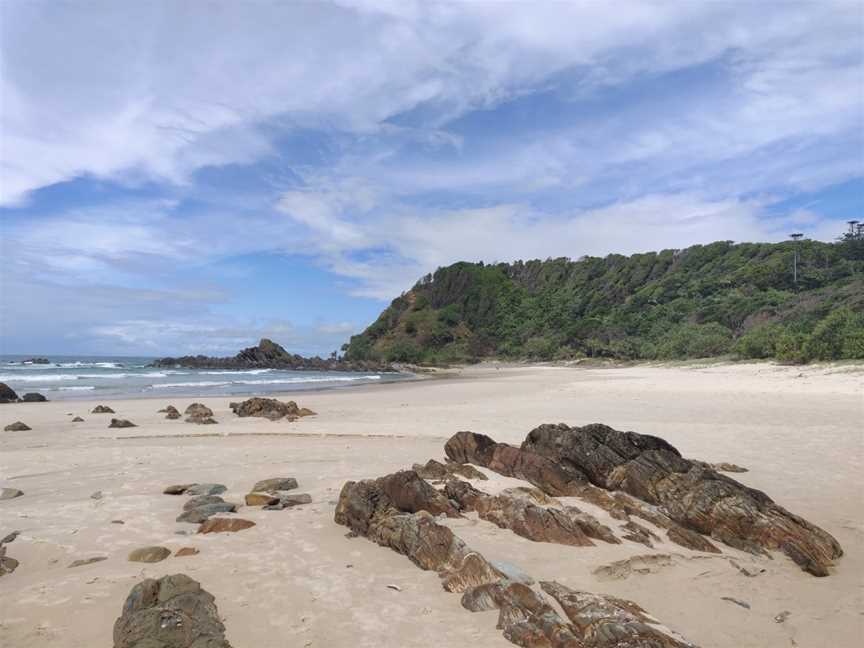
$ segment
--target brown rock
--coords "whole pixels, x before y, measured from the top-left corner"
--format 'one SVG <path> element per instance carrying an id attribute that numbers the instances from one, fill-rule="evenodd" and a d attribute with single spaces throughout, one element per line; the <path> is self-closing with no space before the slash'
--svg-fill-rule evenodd
<path id="1" fill-rule="evenodd" d="M 223 498 L 217 495 L 208 495 L 200 495 L 192 497 L 185 502 L 183 506 L 183 510 L 186 511 L 210 504 L 224 504 L 225 502 Z"/>
<path id="2" fill-rule="evenodd" d="M 28 431 L 32 429 L 27 425 L 21 421 L 17 421 L 4 427 L 4 431 Z"/>
<path id="3" fill-rule="evenodd" d="M 107 406 L 101 405 L 96 405 L 90 413 L 97 414 L 109 413 L 111 414 L 115 413 L 113 409 Z"/>
<path id="4" fill-rule="evenodd" d="M 208 407 L 200 403 L 192 403 L 185 410 L 184 414 L 191 417 L 199 417 L 203 418 L 210 417 L 214 415 L 213 411 Z"/>
<path id="5" fill-rule="evenodd" d="M 238 532 L 255 526 L 254 522 L 245 519 L 237 518 L 210 518 L 201 525 L 198 530 L 199 534 L 230 532 Z"/>
<path id="6" fill-rule="evenodd" d="M 289 491 L 297 488 L 298 484 L 296 478 L 289 478 L 281 477 L 279 478 L 272 478 L 259 481 L 252 487 L 252 492 L 264 492 Z"/>
<path id="7" fill-rule="evenodd" d="M 261 506 L 277 504 L 279 503 L 279 497 L 269 493 L 262 493 L 255 492 L 245 495 L 245 502 L 247 506 Z"/>
<path id="8" fill-rule="evenodd" d="M 4 575 L 12 573 L 20 565 L 19 561 L 6 555 L 6 547 L 0 543 L 0 578 Z"/>
<path id="9" fill-rule="evenodd" d="M 301 410 L 294 401 L 285 402 L 270 398 L 253 397 L 242 402 L 234 402 L 230 403 L 230 407 L 235 414 L 240 417 L 263 417 L 272 420 L 276 420 L 286 417 L 296 417 L 314 414 L 311 410 L 304 410 L 310 414 L 301 414 Z"/>
<path id="10" fill-rule="evenodd" d="M 189 556 L 196 555 L 200 553 L 199 549 L 192 547 L 182 547 L 175 552 L 175 557 L 184 557 Z"/>
<path id="11" fill-rule="evenodd" d="M 157 546 L 150 546 L 133 550 L 128 556 L 128 560 L 134 562 L 155 563 L 163 560 L 171 555 L 171 551 L 165 547 Z"/>
<path id="12" fill-rule="evenodd" d="M 181 573 L 156 579 L 147 579 L 134 587 L 125 601 L 122 614 L 115 623 L 113 632 L 114 648 L 232 648 L 224 636 L 225 631 L 212 595 L 202 589 L 199 583 Z"/>
<path id="13" fill-rule="evenodd" d="M 190 484 L 186 484 L 172 485 L 167 487 L 163 490 L 163 494 L 174 495 L 180 495 L 185 493 L 190 488 L 198 484 L 192 483 Z"/>

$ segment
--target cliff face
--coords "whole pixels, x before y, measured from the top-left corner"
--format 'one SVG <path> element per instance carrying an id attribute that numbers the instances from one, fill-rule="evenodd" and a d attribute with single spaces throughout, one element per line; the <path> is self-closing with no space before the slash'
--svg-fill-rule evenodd
<path id="1" fill-rule="evenodd" d="M 486 357 L 561 359 L 587 356 L 627 359 L 672 359 L 737 354 L 743 357 L 772 358 L 794 362 L 864 357 L 864 250 L 848 244 L 801 241 L 798 245 L 797 282 L 793 274 L 793 242 L 775 244 L 718 242 L 685 249 L 572 261 L 565 258 L 490 265 L 460 262 L 423 277 L 411 290 L 394 300 L 373 324 L 344 347 L 346 359 L 428 363 L 469 361 Z"/>
<path id="2" fill-rule="evenodd" d="M 294 370 L 365 371 L 369 372 L 396 371 L 389 363 L 371 359 L 350 360 L 324 359 L 316 356 L 309 358 L 287 352 L 282 346 L 268 339 L 262 339 L 257 346 L 246 348 L 233 357 L 211 357 L 202 355 L 160 358 L 152 364 L 157 367 L 169 367 L 178 366 L 192 368 L 247 369 L 264 368 Z"/>

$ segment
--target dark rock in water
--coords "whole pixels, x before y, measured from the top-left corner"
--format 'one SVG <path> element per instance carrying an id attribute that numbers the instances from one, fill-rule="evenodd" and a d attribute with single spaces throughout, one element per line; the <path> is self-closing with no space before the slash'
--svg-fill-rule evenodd
<path id="1" fill-rule="evenodd" d="M 190 484 L 184 484 L 172 485 L 167 487 L 163 490 L 163 494 L 174 495 L 179 495 L 187 493 L 188 489 L 199 485 L 196 483 L 192 483 Z"/>
<path id="2" fill-rule="evenodd" d="M 392 365 L 375 361 L 346 361 L 333 358 L 325 359 L 318 357 L 308 358 L 288 353 L 284 348 L 268 339 L 262 339 L 256 347 L 246 348 L 233 357 L 209 357 L 201 355 L 195 356 L 169 357 L 156 360 L 152 365 L 156 367 L 178 367 L 232 369 L 248 369 L 265 368 L 295 370 L 383 372 L 396 371 Z"/>
<path id="3" fill-rule="evenodd" d="M 185 511 L 211 504 L 215 504 L 224 503 L 224 499 L 217 495 L 200 495 L 192 497 L 184 503 L 183 510 Z"/>
<path id="4" fill-rule="evenodd" d="M 4 431 L 29 431 L 32 429 L 20 420 L 16 422 L 8 425 L 4 427 Z"/>
<path id="5" fill-rule="evenodd" d="M 20 399 L 24 402 L 47 402 L 48 399 L 43 395 L 39 393 L 27 393 Z"/>
<path id="6" fill-rule="evenodd" d="M 221 484 L 211 483 L 203 483 L 199 484 L 194 484 L 188 485 L 184 493 L 191 496 L 204 495 L 218 495 L 226 491 L 227 487 Z"/>
<path id="7" fill-rule="evenodd" d="M 187 510 L 175 519 L 177 522 L 200 523 L 219 513 L 227 513 L 236 511 L 236 505 L 226 502 L 216 503 L 207 504 Z"/>
<path id="8" fill-rule="evenodd" d="M 421 477 L 428 480 L 442 480 L 455 479 L 459 477 L 463 477 L 467 479 L 487 480 L 488 478 L 481 472 L 469 464 L 465 464 L 453 462 L 441 463 L 431 458 L 425 465 L 415 464 L 411 468 Z"/>
<path id="9" fill-rule="evenodd" d="M 13 499 L 24 495 L 23 491 L 17 489 L 11 488 L 3 488 L 0 491 L 0 500 Z"/>
<path id="10" fill-rule="evenodd" d="M 17 393 L 4 383 L 0 383 L 0 403 L 11 403 L 18 402 L 19 399 Z"/>
<path id="11" fill-rule="evenodd" d="M 252 487 L 252 492 L 265 492 L 286 491 L 296 489 L 298 485 L 296 478 L 270 478 L 258 482 Z"/>
<path id="12" fill-rule="evenodd" d="M 566 467 L 572 473 L 585 475 L 592 484 L 611 491 L 622 491 L 655 507 L 681 527 L 668 532 L 681 537 L 698 532 L 736 548 L 754 553 L 781 550 L 807 572 L 817 576 L 827 576 L 834 559 L 843 555 L 839 543 L 828 533 L 778 506 L 765 493 L 750 488 L 697 462 L 684 459 L 675 448 L 660 438 L 629 432 L 620 432 L 601 424 L 573 427 L 560 424 L 541 426 L 530 432 L 522 446 L 523 451 L 535 453 Z"/>
<path id="13" fill-rule="evenodd" d="M 198 534 L 203 534 L 229 532 L 238 532 L 255 526 L 255 522 L 240 518 L 210 518 L 201 525 L 198 530 Z"/>
<path id="14" fill-rule="evenodd" d="M 67 568 L 74 568 L 88 565 L 107 560 L 107 557 L 103 556 L 92 557 L 92 558 L 76 560 L 69 564 Z"/>
<path id="15" fill-rule="evenodd" d="M 120 419 L 112 418 L 108 428 L 125 428 L 138 427 L 133 423 L 125 419 Z"/>
<path id="16" fill-rule="evenodd" d="M 115 413 L 113 409 L 107 406 L 103 405 L 96 405 L 90 413 L 97 414 L 109 413 L 111 414 Z"/>
<path id="17" fill-rule="evenodd" d="M 38 364 L 43 365 L 50 364 L 50 360 L 46 358 L 42 358 L 36 357 L 38 358 L 31 358 L 21 361 L 20 365 L 21 364 Z"/>
<path id="18" fill-rule="evenodd" d="M 6 555 L 6 547 L 0 543 L 0 577 L 7 574 L 14 572 L 20 563 L 17 560 Z"/>
<path id="19" fill-rule="evenodd" d="M 150 563 L 159 562 L 171 555 L 171 551 L 165 547 L 157 546 L 151 546 L 149 547 L 145 547 L 134 550 L 128 555 L 128 560 L 134 562 L 139 562 Z"/>
<path id="20" fill-rule="evenodd" d="M 124 604 L 122 614 L 115 623 L 113 632 L 114 648 L 232 648 L 225 638 L 225 628 L 219 616 L 214 597 L 202 588 L 198 582 L 183 574 L 173 574 L 156 580 L 148 579 L 134 586 Z"/>
<path id="21" fill-rule="evenodd" d="M 84 419 L 79 416 L 76 416 L 70 421 L 75 422 L 84 422 Z"/>
<path id="22" fill-rule="evenodd" d="M 234 402 L 230 403 L 230 407 L 235 414 L 240 417 L 262 417 L 271 420 L 277 420 L 286 417 L 299 417 L 301 411 L 296 402 L 292 401 L 283 402 L 276 399 L 269 398 L 254 397 L 241 402 Z"/>

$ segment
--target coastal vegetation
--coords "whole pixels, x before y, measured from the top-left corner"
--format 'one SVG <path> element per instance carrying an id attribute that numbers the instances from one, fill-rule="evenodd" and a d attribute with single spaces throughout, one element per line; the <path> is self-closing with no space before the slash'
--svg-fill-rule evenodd
<path id="1" fill-rule="evenodd" d="M 373 324 L 343 347 L 344 360 L 443 364 L 492 358 L 555 360 L 595 357 L 628 360 L 662 360 L 730 356 L 773 359 L 793 363 L 821 360 L 864 359 L 864 239 L 847 236 L 835 243 L 806 240 L 777 243 L 734 243 L 727 241 L 628 256 L 584 257 L 576 261 L 565 258 L 490 264 L 459 262 L 423 277 L 412 289 L 393 300 Z"/>

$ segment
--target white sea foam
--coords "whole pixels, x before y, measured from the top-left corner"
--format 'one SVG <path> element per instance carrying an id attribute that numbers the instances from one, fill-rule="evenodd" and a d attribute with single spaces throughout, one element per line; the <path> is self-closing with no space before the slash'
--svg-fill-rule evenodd
<path id="1" fill-rule="evenodd" d="M 170 383 L 154 384 L 149 387 L 153 389 L 169 388 L 186 387 L 203 387 L 224 386 L 232 384 L 230 381 L 224 381 L 220 382 L 216 381 L 205 381 L 201 382 Z"/>
<path id="2" fill-rule="evenodd" d="M 65 387 L 59 387 L 51 389 L 54 391 L 73 391 L 88 390 L 92 390 L 96 389 L 95 386 L 67 386 Z"/>
<path id="3" fill-rule="evenodd" d="M 375 375 L 366 375 L 368 376 L 345 377 L 339 376 L 333 377 L 280 379 L 258 380 L 243 380 L 233 381 L 234 384 L 245 384 L 249 385 L 268 384 L 289 384 L 312 383 L 339 382 L 349 382 L 361 380 L 376 380 L 381 378 L 381 376 Z"/>

